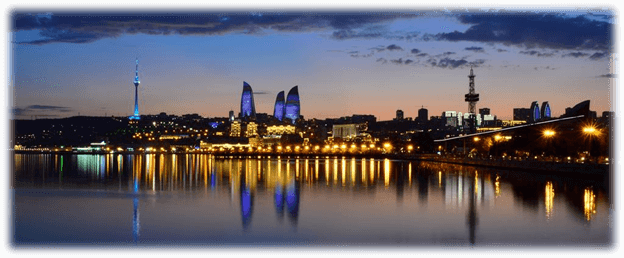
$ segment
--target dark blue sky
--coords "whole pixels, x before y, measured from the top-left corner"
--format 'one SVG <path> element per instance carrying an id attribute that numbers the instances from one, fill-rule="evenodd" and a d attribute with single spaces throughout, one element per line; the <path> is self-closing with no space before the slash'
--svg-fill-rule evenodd
<path id="1" fill-rule="evenodd" d="M 372 114 L 382 120 L 391 119 L 397 109 L 402 109 L 406 116 L 414 117 L 421 106 L 428 108 L 430 115 L 440 115 L 443 110 L 468 111 L 462 96 L 468 91 L 468 72 L 473 65 L 476 76 L 476 90 L 482 97 L 476 108 L 489 107 L 498 118 L 511 119 L 513 107 L 529 107 L 532 101 L 549 101 L 555 115 L 563 114 L 565 108 L 587 99 L 592 100 L 591 109 L 600 112 L 611 109 L 610 88 L 615 72 L 610 64 L 613 51 L 613 12 L 606 10 L 560 10 L 556 12 L 504 11 L 427 10 L 403 12 L 342 12 L 323 11 L 253 12 L 241 11 L 167 13 L 164 9 L 157 12 L 70 12 L 17 9 L 10 19 L 12 60 L 10 77 L 13 87 L 13 113 L 16 118 L 45 117 L 63 117 L 77 115 L 132 115 L 134 102 L 134 59 L 139 58 L 139 74 L 141 78 L 139 107 L 141 114 L 167 113 L 180 115 L 194 113 L 210 117 L 225 117 L 230 109 L 239 111 L 243 80 L 255 90 L 256 111 L 272 114 L 276 93 L 298 85 L 301 99 L 301 113 L 307 118 L 339 117 L 354 114 Z"/>

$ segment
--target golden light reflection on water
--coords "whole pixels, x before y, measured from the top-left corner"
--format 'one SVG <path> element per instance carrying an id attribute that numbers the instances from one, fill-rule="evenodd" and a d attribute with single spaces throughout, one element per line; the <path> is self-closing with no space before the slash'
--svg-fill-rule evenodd
<path id="1" fill-rule="evenodd" d="M 370 162 L 370 181 L 371 185 L 373 183 L 375 178 L 374 169 L 374 163 L 375 163 L 374 159 L 371 159 Z"/>
<path id="2" fill-rule="evenodd" d="M 355 158 L 352 158 L 351 161 L 351 173 L 350 171 L 351 177 L 351 185 L 354 186 L 355 186 L 356 178 L 356 171 L 355 164 L 356 166 Z"/>
<path id="3" fill-rule="evenodd" d="M 362 184 L 366 185 L 366 181 L 367 182 L 365 179 L 366 175 L 366 159 L 364 158 L 363 160 L 362 158 L 361 165 L 362 163 L 361 168 L 361 180 Z"/>
<path id="4" fill-rule="evenodd" d="M 495 196 L 497 197 L 501 196 L 500 183 L 499 178 L 500 180 L 500 176 L 496 175 L 495 184 Z"/>
<path id="5" fill-rule="evenodd" d="M 388 159 L 384 159 L 384 186 L 387 188 L 389 186 L 390 178 L 390 160 Z"/>
<path id="6" fill-rule="evenodd" d="M 334 177 L 333 176 L 334 184 L 338 183 L 337 182 L 338 170 L 338 163 L 337 156 L 335 159 L 334 157 L 333 166 L 334 164 L 332 173 Z"/>
<path id="7" fill-rule="evenodd" d="M 319 163 L 319 161 L 317 158 L 315 161 L 315 179 L 318 180 Z"/>
<path id="8" fill-rule="evenodd" d="M 412 179 L 412 163 L 410 162 L 408 166 L 408 173 L 409 181 L 409 185 L 411 185 Z"/>
<path id="9" fill-rule="evenodd" d="M 330 167 L 330 160 L 331 159 L 327 158 L 325 160 L 325 172 L 326 184 L 329 185 L 329 181 L 330 175 L 329 177 Z"/>
<path id="10" fill-rule="evenodd" d="M 596 212 L 595 201 L 595 195 L 593 189 L 589 188 L 586 188 L 584 192 L 584 214 L 587 221 L 590 221 Z"/>
<path id="11" fill-rule="evenodd" d="M 341 164 L 341 168 L 342 168 L 341 172 L 342 186 L 345 186 L 346 181 L 346 162 L 345 157 L 342 157 Z"/>
<path id="12" fill-rule="evenodd" d="M 262 165 L 261 167 L 261 162 L 259 159 L 257 162 L 257 173 L 258 181 L 262 180 L 261 179 L 262 169 L 261 171 Z"/>
<path id="13" fill-rule="evenodd" d="M 479 192 L 478 176 L 478 172 L 476 171 L 475 171 L 475 175 L 474 186 L 475 192 L 473 193 L 478 194 Z"/>
<path id="14" fill-rule="evenodd" d="M 439 184 L 438 185 L 440 189 L 442 185 L 442 173 L 440 170 L 438 174 L 439 176 Z"/>
<path id="15" fill-rule="evenodd" d="M 546 183 L 545 190 L 545 199 L 544 203 L 545 203 L 546 216 L 547 218 L 551 218 L 553 210 L 554 198 L 555 194 L 554 189 L 552 182 L 550 182 L 550 181 Z"/>

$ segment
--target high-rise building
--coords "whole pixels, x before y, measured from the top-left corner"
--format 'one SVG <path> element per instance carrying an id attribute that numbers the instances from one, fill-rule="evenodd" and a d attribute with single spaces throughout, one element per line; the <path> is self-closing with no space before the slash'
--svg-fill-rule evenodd
<path id="1" fill-rule="evenodd" d="M 140 118 L 138 106 L 138 87 L 140 83 L 139 77 L 138 74 L 138 59 L 136 59 L 136 69 L 134 83 L 133 81 L 135 88 L 135 101 L 134 114 L 128 118 L 131 120 L 139 120 Z"/>
<path id="2" fill-rule="evenodd" d="M 285 106 L 284 91 L 282 91 L 278 93 L 275 103 L 274 112 L 273 116 L 279 120 L 280 121 L 282 121 L 284 116 L 285 110 Z"/>
<path id="3" fill-rule="evenodd" d="M 229 118 L 230 122 L 233 122 L 235 118 L 234 112 L 235 111 L 231 110 L 229 112 Z"/>
<path id="4" fill-rule="evenodd" d="M 298 92 L 298 86 L 294 86 L 288 93 L 286 100 L 285 111 L 285 117 L 290 119 L 292 121 L 293 125 L 300 116 L 300 100 Z"/>
<path id="5" fill-rule="evenodd" d="M 525 108 L 514 108 L 513 111 L 513 120 L 522 121 L 529 121 L 530 119 L 531 113 L 531 109 Z"/>
<path id="6" fill-rule="evenodd" d="M 396 113 L 396 117 L 395 119 L 399 121 L 403 120 L 404 118 L 404 112 L 401 110 L 397 110 Z"/>
<path id="7" fill-rule="evenodd" d="M 418 120 L 424 122 L 428 121 L 428 110 L 423 107 L 418 111 Z"/>
<path id="8" fill-rule="evenodd" d="M 542 119 L 551 118 L 551 109 L 549 103 L 546 101 L 542 103 L 541 110 L 541 117 Z"/>
<path id="9" fill-rule="evenodd" d="M 479 114 L 482 115 L 490 115 L 490 108 L 483 108 L 479 109 Z"/>
<path id="10" fill-rule="evenodd" d="M 535 122 L 541 119 L 540 114 L 539 105 L 537 101 L 532 102 L 530 109 L 531 110 L 530 121 L 531 122 Z"/>
<path id="11" fill-rule="evenodd" d="M 255 118 L 256 113 L 253 95 L 253 91 L 251 87 L 248 83 L 244 82 L 243 83 L 243 90 L 241 98 L 241 110 L 240 119 L 247 118 Z"/>

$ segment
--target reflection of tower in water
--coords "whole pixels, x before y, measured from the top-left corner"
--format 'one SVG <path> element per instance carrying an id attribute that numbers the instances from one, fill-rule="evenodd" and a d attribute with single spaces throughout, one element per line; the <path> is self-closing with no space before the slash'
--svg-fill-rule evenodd
<path id="1" fill-rule="evenodd" d="M 297 177 L 297 172 L 291 174 L 290 171 L 289 161 L 286 161 L 286 173 L 281 174 L 281 165 L 278 160 L 278 177 L 276 181 L 274 199 L 277 216 L 279 221 L 283 221 L 285 207 L 288 214 L 289 220 L 294 227 L 296 228 L 299 210 L 300 190 L 300 183 Z M 283 181 L 288 181 L 284 186 Z M 297 170 L 297 166 L 294 167 Z"/>
<path id="2" fill-rule="evenodd" d="M 475 236 L 476 226 L 478 222 L 477 220 L 476 207 L 476 197 L 478 189 L 475 187 L 479 187 L 477 185 L 478 180 L 475 174 L 474 183 L 470 184 L 469 189 L 469 196 L 470 194 L 469 203 L 469 210 L 467 214 L 467 221 L 469 228 L 469 240 L 471 245 L 475 245 Z"/>
<path id="3" fill-rule="evenodd" d="M 139 203 L 138 196 L 139 178 L 135 177 L 134 179 L 133 186 L 134 184 L 133 191 L 134 195 L 133 202 L 133 239 L 135 244 L 139 243 L 138 242 L 139 232 L 140 227 L 139 214 Z"/>
<path id="4" fill-rule="evenodd" d="M 292 225 L 296 227 L 298 220 L 299 207 L 300 195 L 300 189 L 299 182 L 293 177 L 290 182 L 286 189 L 286 200 L 287 208 L 289 215 L 289 219 Z"/>
<path id="5" fill-rule="evenodd" d="M 250 188 L 246 183 L 246 177 L 245 173 L 241 173 L 240 186 L 239 188 L 240 192 L 240 197 L 241 211 L 243 228 L 246 232 L 249 227 L 253 210 L 253 195 Z"/>
<path id="6" fill-rule="evenodd" d="M 278 219 L 281 223 L 283 221 L 284 213 L 284 198 L 285 200 L 284 194 L 284 190 L 285 190 L 283 186 L 279 180 L 277 180 L 275 187 L 275 193 L 274 198 L 276 211 Z"/>

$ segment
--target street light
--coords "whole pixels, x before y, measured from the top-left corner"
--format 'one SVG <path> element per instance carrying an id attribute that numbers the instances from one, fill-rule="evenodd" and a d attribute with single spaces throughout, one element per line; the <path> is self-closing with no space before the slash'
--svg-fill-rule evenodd
<path id="1" fill-rule="evenodd" d="M 555 135 L 555 131 L 551 130 L 544 130 L 543 132 L 543 136 L 549 138 L 553 137 Z"/>

